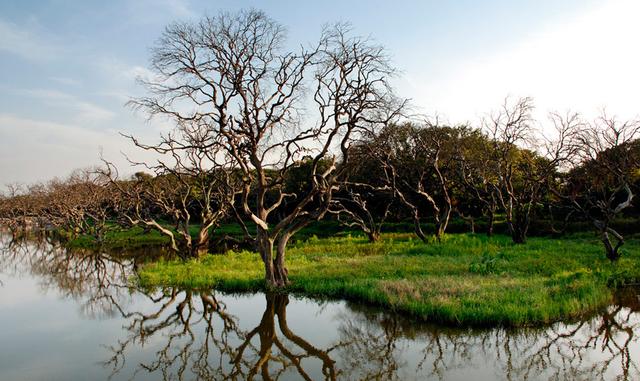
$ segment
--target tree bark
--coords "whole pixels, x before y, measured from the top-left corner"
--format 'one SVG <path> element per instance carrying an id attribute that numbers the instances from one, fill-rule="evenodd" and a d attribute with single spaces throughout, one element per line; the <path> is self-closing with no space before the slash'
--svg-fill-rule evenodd
<path id="1" fill-rule="evenodd" d="M 258 247 L 260 255 L 264 265 L 265 271 L 265 280 L 268 287 L 278 287 L 276 280 L 274 272 L 273 249 L 273 239 L 270 238 L 266 232 L 259 232 L 257 237 L 258 241 Z"/>
<path id="2" fill-rule="evenodd" d="M 205 229 L 201 229 L 199 233 L 196 241 L 193 245 L 193 256 L 197 258 L 207 254 L 209 251 L 209 228 Z"/>
<path id="3" fill-rule="evenodd" d="M 488 237 L 492 237 L 494 233 L 495 215 L 496 214 L 492 211 L 488 213 L 488 222 L 487 227 L 486 234 Z"/>
<path id="4" fill-rule="evenodd" d="M 277 287 L 285 286 L 289 284 L 288 275 L 288 270 L 285 265 L 286 246 L 292 234 L 288 231 L 283 233 L 277 242 L 276 255 L 274 266 L 274 275 Z"/>
<path id="5" fill-rule="evenodd" d="M 378 241 L 380 237 L 380 233 L 377 231 L 369 231 L 367 234 L 367 235 L 369 242 L 373 243 Z"/>
<path id="6" fill-rule="evenodd" d="M 414 224 L 414 230 L 416 234 L 424 243 L 428 243 L 428 240 L 422 229 L 420 222 L 420 218 L 417 210 L 414 210 L 414 214 L 413 218 Z"/>
<path id="7" fill-rule="evenodd" d="M 624 244 L 624 240 L 622 236 L 614 230 L 608 227 L 601 230 L 601 239 L 605 247 L 605 253 L 608 259 L 612 262 L 616 262 L 621 256 L 619 251 L 620 247 Z M 613 236 L 617 242 L 614 245 L 611 239 L 610 235 L 614 235 Z"/>
<path id="8" fill-rule="evenodd" d="M 444 218 L 442 218 L 438 215 L 436 215 L 436 238 L 438 242 L 441 242 L 441 239 L 445 232 L 447 228 L 450 218 L 451 212 L 451 208 L 448 204 L 443 215 Z"/>

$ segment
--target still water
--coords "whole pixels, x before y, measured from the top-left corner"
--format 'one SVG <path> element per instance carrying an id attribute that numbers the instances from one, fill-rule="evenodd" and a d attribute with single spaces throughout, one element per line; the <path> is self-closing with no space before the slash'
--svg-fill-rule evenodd
<path id="1" fill-rule="evenodd" d="M 46 241 L 16 241 L 2 234 L 0 243 L 0 380 L 190 380 L 195 379 L 362 380 L 492 380 L 603 379 L 640 380 L 640 301 L 635 290 L 622 294 L 617 303 L 586 320 L 533 329 L 459 329 L 421 324 L 391 313 L 342 301 L 320 301 L 294 296 L 261 294 L 226 294 L 212 290 L 184 290 L 173 288 L 142 290 L 129 286 L 142 253 L 100 253 L 84 251 L 68 251 Z"/>

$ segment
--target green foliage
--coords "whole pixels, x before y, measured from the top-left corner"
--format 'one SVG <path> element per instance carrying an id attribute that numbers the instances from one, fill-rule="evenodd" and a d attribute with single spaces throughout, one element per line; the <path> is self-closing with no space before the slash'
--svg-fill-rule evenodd
<path id="1" fill-rule="evenodd" d="M 76 248 L 93 249 L 100 247 L 111 249 L 132 249 L 155 246 L 160 247 L 168 244 L 169 240 L 167 237 L 154 230 L 145 232 L 143 228 L 138 227 L 134 227 L 129 229 L 111 229 L 106 232 L 104 239 L 102 243 L 97 242 L 92 236 L 83 235 L 69 240 L 66 244 L 69 248 Z M 64 231 L 60 234 L 64 235 Z"/>
<path id="2" fill-rule="evenodd" d="M 478 260 L 473 260 L 469 266 L 469 272 L 472 273 L 485 275 L 490 274 L 498 274 L 500 270 L 501 261 L 504 256 L 501 252 L 497 255 L 493 255 L 489 253 L 483 253 L 482 257 Z"/>
<path id="3" fill-rule="evenodd" d="M 512 326 L 537 325 L 579 316 L 595 311 L 611 302 L 613 291 L 611 287 L 640 281 L 640 241 L 634 239 L 627 241 L 625 257 L 615 265 L 610 263 L 603 257 L 600 242 L 592 236 L 580 235 L 559 240 L 550 238 L 532 238 L 527 245 L 513 245 L 509 237 L 500 235 L 490 238 L 480 235 L 454 234 L 446 236 L 442 243 L 423 244 L 409 233 L 386 233 L 378 243 L 369 243 L 364 236 L 345 235 L 341 237 L 323 238 L 313 237 L 298 241 L 289 249 L 287 261 L 292 284 L 284 291 L 319 297 L 348 299 L 378 305 L 412 315 L 419 319 L 448 324 L 477 326 L 498 325 Z M 197 261 L 166 261 L 146 265 L 140 273 L 140 283 L 145 286 L 172 285 L 187 287 L 213 287 L 228 291 L 253 291 L 264 289 L 262 264 L 257 254 L 245 251 L 216 255 L 209 255 Z"/>

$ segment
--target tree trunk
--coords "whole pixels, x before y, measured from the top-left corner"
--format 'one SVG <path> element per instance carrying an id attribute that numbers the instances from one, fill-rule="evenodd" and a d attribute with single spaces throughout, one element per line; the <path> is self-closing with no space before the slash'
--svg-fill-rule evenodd
<path id="1" fill-rule="evenodd" d="M 441 242 L 442 237 L 446 231 L 450 219 L 451 209 L 449 206 L 447 206 L 442 219 L 439 215 L 437 216 L 436 217 L 436 237 L 438 242 Z"/>
<path id="2" fill-rule="evenodd" d="M 209 228 L 200 230 L 196 241 L 193 245 L 193 256 L 198 258 L 208 253 L 209 249 Z"/>
<path id="3" fill-rule="evenodd" d="M 471 215 L 466 216 L 462 213 L 458 211 L 458 215 L 466 222 L 470 225 L 469 226 L 470 233 L 474 234 L 476 233 L 475 224 L 475 218 Z"/>
<path id="4" fill-rule="evenodd" d="M 273 240 L 268 236 L 266 232 L 259 232 L 257 237 L 258 243 L 258 249 L 265 268 L 265 280 L 268 287 L 277 287 L 276 280 L 274 274 L 273 251 Z"/>
<path id="5" fill-rule="evenodd" d="M 414 217 L 413 215 L 414 225 L 414 230 L 416 234 L 423 242 L 427 243 L 427 238 L 422 229 L 420 223 L 420 219 L 417 211 L 414 211 Z"/>
<path id="6" fill-rule="evenodd" d="M 284 233 L 277 241 L 276 252 L 275 259 L 273 255 L 274 249 L 274 239 L 268 236 L 267 232 L 258 232 L 258 240 L 259 250 L 265 269 L 265 279 L 266 283 L 269 288 L 277 288 L 286 286 L 289 284 L 288 273 L 285 262 L 286 246 L 291 235 L 290 233 Z"/>
<path id="7" fill-rule="evenodd" d="M 488 237 L 492 237 L 494 233 L 495 215 L 496 214 L 492 211 L 490 212 L 489 213 L 488 218 L 489 218 L 487 226 L 486 234 Z"/>
<path id="8" fill-rule="evenodd" d="M 369 242 L 373 243 L 378 241 L 380 237 L 380 233 L 377 231 L 372 230 L 367 233 L 367 235 Z"/>
<path id="9" fill-rule="evenodd" d="M 509 222 L 510 233 L 512 237 L 512 241 L 517 244 L 522 244 L 526 243 L 528 229 L 529 223 L 529 218 L 525 211 L 517 209 Z"/>
<path id="10" fill-rule="evenodd" d="M 440 223 L 436 223 L 435 228 L 435 236 L 438 243 L 442 242 L 441 241 L 441 238 L 443 234 L 443 231 L 442 226 Z"/>
<path id="11" fill-rule="evenodd" d="M 621 255 L 619 251 L 620 247 L 624 244 L 624 240 L 622 236 L 612 229 L 608 228 L 601 232 L 602 241 L 605 247 L 605 252 L 607 257 L 611 262 L 615 262 L 619 259 Z M 617 241 L 615 247 L 611 241 L 611 238 L 609 233 L 611 233 Z"/>
<path id="12" fill-rule="evenodd" d="M 278 239 L 276 256 L 274 266 L 274 275 L 277 287 L 285 286 L 289 284 L 288 275 L 288 270 L 286 267 L 285 262 L 286 246 L 292 234 L 290 232 L 286 232 Z"/>
<path id="13" fill-rule="evenodd" d="M 522 244 L 526 243 L 526 231 L 523 227 L 518 224 L 512 224 L 512 239 L 513 243 L 518 244 Z"/>

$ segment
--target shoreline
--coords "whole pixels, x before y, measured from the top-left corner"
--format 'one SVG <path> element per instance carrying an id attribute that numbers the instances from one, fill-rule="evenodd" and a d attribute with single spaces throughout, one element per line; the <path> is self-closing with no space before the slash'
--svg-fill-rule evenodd
<path id="1" fill-rule="evenodd" d="M 618 287 L 637 282 L 640 277 L 640 242 L 634 239 L 628 242 L 627 255 L 615 264 L 609 264 L 596 240 L 573 235 L 562 239 L 533 238 L 526 245 L 512 245 L 504 235 L 489 238 L 468 234 L 451 234 L 440 244 L 426 244 L 411 238 L 410 234 L 395 233 L 384 235 L 380 243 L 368 243 L 363 237 L 313 238 L 294 244 L 288 251 L 288 265 L 291 284 L 281 291 L 307 297 L 358 302 L 405 314 L 420 321 L 460 327 L 513 327 L 546 325 L 554 322 L 578 318 L 595 312 L 610 304 Z M 225 292 L 244 292 L 267 291 L 258 254 L 243 251 L 215 255 L 209 254 L 200 259 L 186 261 L 162 260 L 145 264 L 139 272 L 138 281 L 142 287 L 175 286 L 190 288 L 213 288 Z"/>

